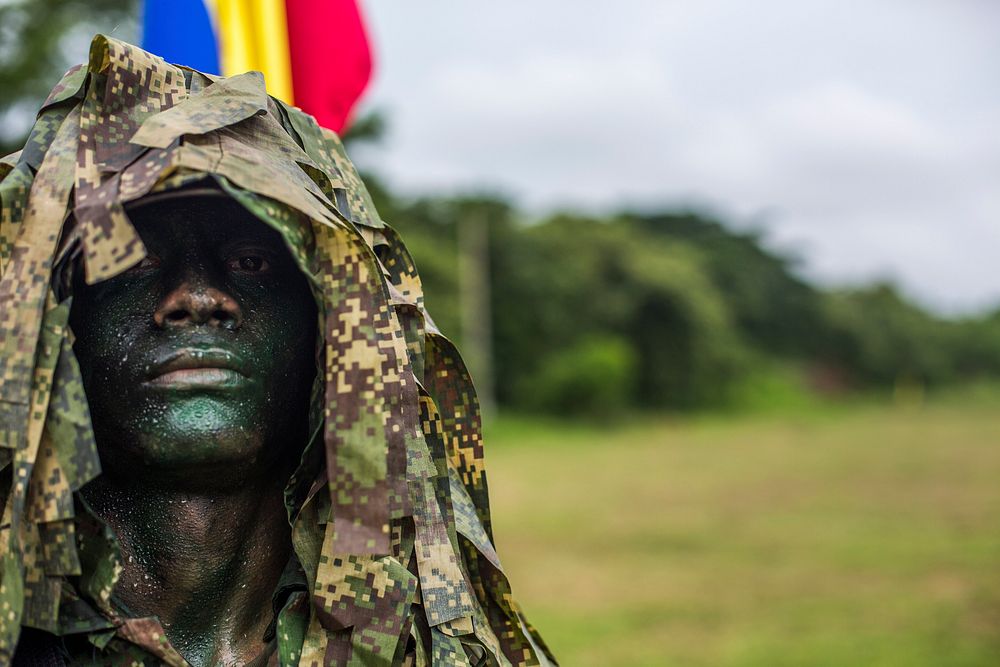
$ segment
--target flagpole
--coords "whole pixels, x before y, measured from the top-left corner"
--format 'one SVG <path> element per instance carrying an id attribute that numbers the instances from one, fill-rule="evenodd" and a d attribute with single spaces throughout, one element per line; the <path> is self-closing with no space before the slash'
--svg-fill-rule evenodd
<path id="1" fill-rule="evenodd" d="M 483 418 L 487 419 L 496 415 L 493 367 L 492 330 L 489 249 L 489 226 L 487 210 L 475 210 L 458 225 L 462 349 L 475 384 Z"/>

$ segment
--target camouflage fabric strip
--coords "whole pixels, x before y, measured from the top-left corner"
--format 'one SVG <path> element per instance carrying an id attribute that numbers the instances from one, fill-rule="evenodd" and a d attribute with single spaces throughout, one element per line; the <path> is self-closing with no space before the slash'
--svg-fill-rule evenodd
<path id="1" fill-rule="evenodd" d="M 21 162 L 7 172 L 0 184 L 0 278 L 5 274 L 7 265 L 13 252 L 16 239 L 19 234 L 25 214 L 29 192 L 34 178 L 31 168 L 25 162 Z"/>
<path id="2" fill-rule="evenodd" d="M 415 554 L 420 578 L 423 605 L 430 627 L 472 615 L 470 595 L 459 564 L 459 557 L 448 533 L 446 518 L 442 514 L 432 480 L 437 474 L 437 468 L 433 467 L 409 478 L 409 486 L 412 497 L 416 535 Z M 428 397 L 421 397 L 424 436 L 429 440 L 439 439 L 440 421 L 435 407 Z M 424 455 L 430 464 L 431 452 L 425 444 Z"/>
<path id="3" fill-rule="evenodd" d="M 475 504 L 481 525 L 492 542 L 492 532 L 489 514 L 489 505 L 478 400 L 466 367 L 453 344 L 442 336 L 430 334 L 427 343 L 428 366 L 434 372 L 425 372 L 425 386 L 440 410 L 448 456 Z"/>
<path id="4" fill-rule="evenodd" d="M 133 618 L 125 620 L 117 630 L 117 635 L 135 645 L 144 649 L 170 667 L 189 667 L 188 663 L 173 647 L 170 643 L 163 628 L 158 620 L 154 618 Z"/>
<path id="5" fill-rule="evenodd" d="M 107 618 L 117 619 L 115 611 L 111 603 L 111 594 L 122 570 L 117 539 L 110 527 L 100 519 L 78 494 L 75 510 L 82 575 L 79 580 L 78 591 L 82 597 L 89 599 Z"/>
<path id="6" fill-rule="evenodd" d="M 38 169 L 60 126 L 68 113 L 82 95 L 83 87 L 86 81 L 87 71 L 85 67 L 79 65 L 68 70 L 40 108 L 21 155 L 21 160 L 34 170 Z"/>
<path id="7" fill-rule="evenodd" d="M 19 576 L 23 577 L 24 606 L 22 619 L 0 619 L 0 636 L 6 636 L 11 632 L 2 626 L 9 622 L 20 623 L 50 630 L 56 628 L 61 584 L 58 578 L 48 576 L 45 571 L 45 556 L 37 524 L 25 515 L 34 487 L 29 482 L 34 478 L 33 470 L 43 434 L 45 415 L 47 411 L 55 369 L 61 347 L 69 312 L 68 305 L 56 305 L 50 291 L 37 349 L 38 356 L 32 376 L 31 402 L 24 446 L 14 453 L 13 484 L 8 502 L 12 521 L 2 530 L 9 531 L 8 545 L 10 549 L 21 556 Z"/>
<path id="8" fill-rule="evenodd" d="M 302 169 L 309 169 L 314 176 L 321 173 L 313 161 L 290 137 L 273 115 L 265 112 L 276 105 L 266 94 L 260 73 L 251 72 L 214 83 L 164 111 L 148 117 L 132 139 L 133 144 L 166 149 L 183 137 L 188 144 L 205 148 L 212 156 L 206 165 L 197 151 L 184 150 L 178 163 L 225 175 L 243 187 L 285 202 L 313 218 L 334 223 L 324 191 Z M 325 189 L 343 185 L 337 175 L 323 175 Z M 239 123 L 239 132 L 229 127 Z"/>
<path id="9" fill-rule="evenodd" d="M 33 170 L 38 170 L 59 129 L 73 106 L 66 104 L 58 104 L 40 111 L 30 133 L 24 148 L 21 153 L 20 161 Z"/>
<path id="10" fill-rule="evenodd" d="M 344 183 L 344 189 L 334 194 L 344 193 L 344 203 L 338 196 L 337 203 L 338 207 L 353 223 L 373 228 L 380 228 L 385 225 L 378 216 L 369 194 L 363 184 L 353 164 L 347 157 L 342 144 L 335 134 L 318 126 L 314 118 L 296 108 L 279 101 L 307 153 L 324 172 L 330 176 L 333 183 Z"/>
<path id="11" fill-rule="evenodd" d="M 538 664 L 538 658 L 534 653 L 531 642 L 523 631 L 520 616 L 520 611 L 512 597 L 506 577 L 484 558 L 479 556 L 478 550 L 469 542 L 462 537 L 464 560 L 481 606 L 481 610 L 499 645 L 502 653 L 513 665 L 529 665 Z"/>
<path id="12" fill-rule="evenodd" d="M 537 631 L 527 620 L 523 614 L 519 611 L 518 616 L 523 634 L 531 644 L 535 655 L 539 663 L 543 667 L 555 667 L 557 663 L 552 653 Z"/>
<path id="13" fill-rule="evenodd" d="M 47 575 L 44 568 L 45 564 L 41 538 L 37 523 L 26 522 L 21 525 L 21 552 L 23 557 L 24 579 L 24 608 L 21 623 L 25 626 L 38 628 L 51 632 L 57 632 L 61 584 L 61 578 Z"/>
<path id="14" fill-rule="evenodd" d="M 24 598 L 22 559 L 20 552 L 15 552 L 11 544 L 11 534 L 9 530 L 2 530 L 0 534 L 0 582 L 0 664 L 10 665 L 20 631 L 20 621 L 23 616 Z M 3 525 L 9 525 L 11 518 L 11 507 L 9 502 L 4 512 Z"/>
<path id="15" fill-rule="evenodd" d="M 331 644 L 336 642 L 338 635 L 346 640 L 349 636 L 349 631 L 342 631 L 338 633 L 327 632 L 321 624 L 317 615 L 312 612 L 305 634 L 302 647 L 302 653 L 298 663 L 299 667 L 323 667 L 328 664 L 335 664 L 332 661 L 328 663 L 326 657 L 331 648 Z M 330 642 L 333 636 L 334 641 Z"/>
<path id="16" fill-rule="evenodd" d="M 172 147 L 164 150 L 156 149 L 147 150 L 122 171 L 114 174 L 104 186 L 117 193 L 122 204 L 139 198 L 150 192 L 157 183 L 175 170 L 179 161 L 177 147 Z"/>
<path id="17" fill-rule="evenodd" d="M 332 526 L 329 525 L 330 509 L 331 504 L 325 474 L 321 473 L 320 478 L 313 486 L 292 520 L 292 540 L 296 555 L 303 567 L 310 590 L 315 590 L 317 585 L 316 578 L 326 532 L 332 533 Z"/>
<path id="18" fill-rule="evenodd" d="M 47 416 L 28 491 L 27 521 L 37 523 L 44 558 L 41 568 L 48 577 L 81 574 L 75 536 L 73 491 L 97 474 L 99 468 L 98 459 L 78 369 L 72 353 L 69 337 L 63 336 L 58 362 L 54 372 Z M 68 314 L 69 302 L 61 306 Z"/>
<path id="19" fill-rule="evenodd" d="M 2 180 L 6 175 L 18 162 L 23 151 L 19 150 L 1 157 L 0 158 L 0 180 Z"/>
<path id="20" fill-rule="evenodd" d="M 390 557 L 348 555 L 342 556 L 331 555 L 325 550 L 320 556 L 311 598 L 314 617 L 330 637 L 321 665 L 347 665 L 352 653 L 352 637 L 359 628 L 366 628 L 389 613 L 401 615 L 395 622 L 401 622 L 405 605 L 399 605 L 405 599 L 409 605 L 415 592 L 415 578 Z M 303 660 L 310 655 L 316 656 L 316 645 L 308 639 L 314 634 L 310 631 L 303 649 Z M 333 521 L 325 525 L 324 546 L 333 543 L 335 531 Z"/>
<path id="21" fill-rule="evenodd" d="M 381 353 L 377 323 L 380 293 L 373 283 L 373 273 L 367 249 L 345 231 L 335 230 L 316 225 L 318 268 L 326 310 L 326 433 L 325 438 L 333 522 L 337 526 L 330 553 L 387 553 L 389 524 L 388 489 L 386 480 L 388 447 L 385 432 L 385 384 L 399 379 L 383 376 L 385 362 Z"/>
<path id="22" fill-rule="evenodd" d="M 282 667 L 293 667 L 298 664 L 301 657 L 309 623 L 310 609 L 310 599 L 308 594 L 304 592 L 296 592 L 290 596 L 279 613 L 277 621 L 276 630 L 278 645 L 277 654 L 278 664 Z"/>
<path id="23" fill-rule="evenodd" d="M 478 549 L 499 568 L 499 559 L 480 521 L 479 514 L 459 476 L 454 464 L 448 460 L 443 442 L 444 428 L 436 407 L 429 396 L 421 400 L 424 433 L 438 469 L 438 495 L 451 543 L 457 551 L 456 526 L 473 538 Z M 398 312 L 422 324 L 410 326 L 421 327 L 426 313 L 421 307 L 417 309 L 409 304 L 422 304 L 422 290 L 415 266 L 395 232 L 387 226 L 382 229 L 385 246 L 379 246 L 389 279 L 400 288 L 393 298 Z M 498 662 L 507 662 L 478 601 L 475 605 L 475 634 L 479 643 L 489 651 Z M 473 633 L 473 626 L 466 615 L 452 614 L 448 621 L 439 626 L 442 631 L 449 635 Z M 452 362 L 452 382 L 468 381 L 460 361 Z M 418 343 L 408 339 L 408 349 L 423 359 L 424 339 Z M 433 603 L 428 609 L 428 601 L 433 601 L 433 591 L 429 597 L 425 591 L 423 598 L 428 620 L 433 623 L 434 615 Z M 464 573 L 457 572 L 448 576 L 451 587 L 457 584 L 465 588 Z M 451 344 L 435 335 L 439 346 L 445 349 L 451 348 Z M 465 414 L 476 416 L 477 410 L 468 409 Z M 478 422 L 471 422 L 469 426 L 478 430 Z M 422 580 L 422 590 L 430 587 Z M 419 504 L 427 507 L 426 502 Z"/>
<path id="24" fill-rule="evenodd" d="M 406 352 L 409 359 L 411 368 L 418 386 L 422 385 L 424 378 L 424 367 L 425 363 L 424 344 L 426 333 L 424 326 L 424 319 L 420 311 L 414 306 L 407 303 L 400 303 L 396 298 L 398 291 L 390 283 L 390 295 L 402 332 L 406 345 Z"/>
<path id="25" fill-rule="evenodd" d="M 46 575 L 54 577 L 67 576 L 77 576 L 81 574 L 80 565 L 76 548 L 75 531 L 75 525 L 72 517 L 65 519 L 39 524 L 40 538 L 43 550 L 43 569 Z M 60 600 L 63 592 L 60 591 Z"/>
<path id="26" fill-rule="evenodd" d="M 39 471 L 39 458 L 45 459 L 52 450 L 51 441 L 46 442 L 45 422 L 52 393 L 58 361 L 65 339 L 69 314 L 69 303 L 55 304 L 54 294 L 49 290 L 41 334 L 38 344 L 33 386 L 27 446 L 15 453 L 14 465 L 15 483 L 11 496 L 14 515 L 11 530 L 21 532 L 20 546 L 24 555 L 24 574 L 25 608 L 22 623 L 51 631 L 58 629 L 58 612 L 61 593 L 61 581 L 57 573 L 49 573 L 43 540 L 47 537 L 55 539 L 56 535 L 48 535 L 38 524 L 38 515 L 33 516 L 33 510 L 44 504 L 37 498 L 50 484 L 51 480 L 44 475 L 47 471 L 44 461 Z M 52 507 L 52 520 L 61 519 L 58 507 Z M 56 494 L 63 480 L 55 480 L 50 486 Z M 74 563 L 67 562 L 71 568 Z"/>
<path id="27" fill-rule="evenodd" d="M 188 97 L 184 76 L 180 69 L 166 62 L 161 58 L 118 40 L 100 35 L 93 40 L 90 56 L 90 69 L 92 80 L 86 96 L 88 110 L 97 113 L 96 117 L 85 116 L 87 131 L 81 133 L 93 155 L 93 164 L 101 174 L 120 171 L 144 150 L 143 146 L 132 143 L 131 139 L 147 118 L 172 107 Z"/>
<path id="28" fill-rule="evenodd" d="M 458 471 L 453 467 L 449 465 L 449 487 L 455 519 L 455 524 L 457 532 L 470 541 L 477 549 L 493 566 L 502 571 L 500 560 L 490 539 L 480 522 L 473 502 L 461 480 Z"/>
<path id="29" fill-rule="evenodd" d="M 62 597 L 60 602 L 58 634 L 62 636 L 73 634 L 92 633 L 87 637 L 91 644 L 101 647 L 113 636 L 114 626 L 113 622 L 99 613 L 94 607 L 80 597 L 77 591 L 71 585 L 65 584 L 62 588 Z"/>
<path id="30" fill-rule="evenodd" d="M 46 422 L 46 428 L 54 445 L 58 468 L 65 479 L 69 491 L 76 491 L 100 473 L 100 463 L 82 379 L 78 363 L 73 352 L 71 339 L 67 335 L 64 339 L 56 369 Z M 70 501 L 69 496 L 59 502 Z"/>
<path id="31" fill-rule="evenodd" d="M 299 175 L 285 165 L 276 170 L 269 170 L 266 163 L 250 160 L 239 153 L 247 153 L 233 148 L 231 141 L 223 148 L 220 135 L 211 134 L 203 136 L 191 137 L 179 148 L 177 164 L 198 171 L 221 174 L 240 187 L 264 195 L 293 207 L 312 219 L 324 221 L 328 224 L 343 226 L 339 219 L 326 207 L 321 205 L 316 197 L 287 187 L 299 182 L 304 188 L 316 188 L 316 184 L 297 168 Z"/>
<path id="32" fill-rule="evenodd" d="M 452 475 L 456 476 L 474 504 L 480 531 L 488 540 L 481 545 L 487 553 L 486 544 L 493 544 L 489 521 L 488 494 L 482 448 L 480 419 L 477 400 L 465 367 L 453 345 L 440 335 L 428 335 L 428 369 L 425 373 L 427 389 L 441 410 L 444 439 Z M 504 655 L 514 664 L 537 664 L 531 643 L 522 630 L 518 608 L 510 593 L 510 588 L 505 576 L 484 553 L 480 558 L 480 548 L 465 540 L 464 559 L 477 594 Z M 462 511 L 467 530 L 472 520 L 468 506 L 454 505 L 462 496 L 451 496 L 456 512 Z"/>
<path id="33" fill-rule="evenodd" d="M 313 594 L 314 609 L 323 626 L 329 630 L 352 628 L 348 665 L 391 665 L 397 644 L 408 629 L 405 620 L 417 588 L 417 578 L 392 557 L 346 556 L 324 556 L 321 560 L 316 589 Z"/>
<path id="34" fill-rule="evenodd" d="M 344 177 L 328 151 L 324 150 L 324 140 L 315 119 L 302 111 L 279 100 L 277 105 L 289 122 L 292 130 L 289 134 L 296 138 L 298 143 L 321 170 L 339 182 L 344 182 Z"/>
<path id="35" fill-rule="evenodd" d="M 337 223 L 344 219 L 326 198 L 319 186 L 303 169 L 302 165 L 310 166 L 313 162 L 286 136 L 282 137 L 283 131 L 272 116 L 258 116 L 244 121 L 248 133 L 237 133 L 230 128 L 219 129 L 218 136 L 219 147 L 227 157 L 239 159 L 241 163 L 256 165 L 256 170 L 244 175 L 244 180 L 253 177 L 260 179 L 277 179 L 276 183 L 265 190 L 243 186 L 285 202 L 316 220 Z"/>
<path id="36" fill-rule="evenodd" d="M 424 305 L 423 289 L 415 263 L 396 231 L 386 224 L 381 230 L 386 242 L 385 246 L 386 251 L 383 256 L 383 264 L 387 270 L 389 279 L 393 285 L 407 301 L 413 304 L 419 309 L 423 309 Z"/>
<path id="37" fill-rule="evenodd" d="M 234 124 L 267 110 L 267 95 L 264 85 L 263 74 L 253 71 L 226 78 L 205 88 L 200 94 L 191 95 L 168 109 L 146 118 L 130 140 L 131 144 L 164 149 L 184 134 L 201 134 Z"/>
<path id="38" fill-rule="evenodd" d="M 74 109 L 64 121 L 34 180 L 23 224 L 0 282 L 0 446 L 20 449 L 25 443 L 34 355 L 42 320 L 42 313 L 52 267 L 52 259 L 66 213 L 66 204 L 72 184 L 73 158 L 76 148 L 79 112 Z"/>
<path id="39" fill-rule="evenodd" d="M 334 522 L 337 526 L 332 553 L 387 553 L 388 518 L 401 516 L 409 500 L 405 485 L 407 439 L 416 435 L 418 418 L 416 411 L 416 383 L 409 369 L 404 340 L 396 334 L 400 327 L 386 301 L 381 269 L 370 249 L 361 239 L 343 232 L 332 233 L 319 226 L 315 227 L 325 301 L 327 305 L 327 448 Z"/>
<path id="40" fill-rule="evenodd" d="M 459 548 L 458 535 L 455 529 L 455 520 L 453 503 L 448 477 L 449 466 L 443 439 L 443 425 L 440 418 L 440 413 L 429 394 L 421 388 L 420 403 L 422 429 L 425 443 L 433 464 L 434 495 L 438 505 L 438 510 L 447 529 L 448 539 L 457 554 Z"/>
<path id="41" fill-rule="evenodd" d="M 92 43 L 90 64 L 91 80 L 82 108 L 76 176 L 75 209 L 83 242 L 87 283 L 91 284 L 117 274 L 143 258 L 145 251 L 136 233 L 125 216 L 119 196 L 120 171 L 147 149 L 128 142 L 146 118 L 179 102 L 187 96 L 182 71 L 159 58 L 116 40 L 99 36 Z"/>
<path id="42" fill-rule="evenodd" d="M 438 469 L 437 479 L 439 489 L 438 494 L 442 507 L 447 513 L 448 536 L 457 553 L 463 553 L 459 549 L 460 541 L 455 530 L 456 524 L 463 519 L 473 525 L 480 534 L 484 534 L 476 513 L 463 486 L 459 492 L 465 496 L 454 496 L 455 490 L 450 483 L 450 478 L 458 479 L 457 474 L 447 460 L 440 432 L 442 426 L 436 407 L 427 395 L 421 399 L 425 405 L 426 417 L 424 423 L 424 431 Z M 473 633 L 477 643 L 490 653 L 497 664 L 509 664 L 492 630 L 481 603 L 475 596 L 470 596 L 471 606 L 471 616 L 464 616 L 439 625 L 437 629 L 450 636 L 468 635 L 462 641 L 468 641 Z M 465 586 L 470 579 L 469 572 L 464 565 L 464 559 L 459 558 L 457 562 L 462 567 L 458 578 Z M 486 592 L 480 587 L 478 593 L 482 596 Z"/>
<path id="43" fill-rule="evenodd" d="M 424 480 L 423 493 L 413 490 L 414 502 L 417 506 L 416 523 L 416 556 L 424 609 L 430 625 L 434 626 L 471 615 L 471 605 L 469 593 L 458 565 L 458 557 L 452 546 L 446 529 L 437 512 L 437 503 L 429 480 Z"/>
<path id="44" fill-rule="evenodd" d="M 382 228 L 385 224 L 378 215 L 371 197 L 356 168 L 347 155 L 342 143 L 335 133 L 325 128 L 319 127 L 323 147 L 329 152 L 346 186 L 346 193 L 352 214 L 352 221 L 360 225 L 373 228 Z M 314 126 L 315 120 L 311 119 Z"/>
<path id="45" fill-rule="evenodd" d="M 32 477 L 28 488 L 27 520 L 36 523 L 45 523 L 73 517 L 73 501 L 66 474 L 63 472 L 49 428 L 46 426 L 43 431 L 37 456 L 32 469 Z"/>
<path id="46" fill-rule="evenodd" d="M 41 106 L 42 110 L 59 103 L 63 102 L 79 95 L 88 74 L 88 69 L 84 65 L 80 64 L 72 67 L 66 72 L 58 83 L 50 92 L 48 96 Z"/>
<path id="47" fill-rule="evenodd" d="M 227 79 L 211 85 L 199 94 L 193 90 L 187 99 L 175 107 L 148 118 L 132 142 L 165 148 L 181 138 L 203 144 L 209 143 L 203 135 L 215 133 L 219 142 L 223 136 L 246 146 L 240 156 L 273 169 L 286 169 L 286 163 L 292 162 L 305 169 L 318 188 L 299 183 L 311 190 L 321 202 L 328 203 L 326 197 L 333 184 L 342 187 L 339 177 L 330 176 L 321 171 L 306 152 L 289 135 L 276 112 L 281 111 L 274 99 L 268 97 L 260 80 L 248 73 L 240 84 L 245 96 L 253 101 L 234 113 L 232 107 L 235 102 L 228 102 L 225 96 Z M 237 124 L 229 121 L 244 114 Z M 219 88 L 225 92 L 213 95 Z M 180 121 L 180 127 L 173 121 Z"/>
<path id="48" fill-rule="evenodd" d="M 436 628 L 431 628 L 432 645 L 431 658 L 431 664 L 435 666 L 460 667 L 469 667 L 470 663 L 467 655 L 459 639 L 448 635 Z"/>
<path id="49" fill-rule="evenodd" d="M 386 393 L 386 406 L 388 413 L 384 429 L 387 445 L 388 509 L 391 520 L 414 514 L 407 481 L 408 453 L 413 447 L 425 447 L 422 442 L 418 401 L 418 386 L 414 375 L 402 326 L 393 307 L 386 297 L 381 265 L 369 249 L 369 256 L 379 270 L 377 274 L 382 291 L 382 316 L 378 322 L 377 329 L 380 335 L 380 348 L 384 356 L 383 374 Z"/>

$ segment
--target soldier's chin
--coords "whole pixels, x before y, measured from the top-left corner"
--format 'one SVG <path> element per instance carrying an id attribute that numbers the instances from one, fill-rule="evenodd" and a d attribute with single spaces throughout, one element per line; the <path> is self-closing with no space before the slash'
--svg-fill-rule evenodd
<path id="1" fill-rule="evenodd" d="M 105 446 L 101 448 L 102 462 L 105 472 L 113 476 L 126 477 L 151 485 L 182 487 L 190 490 L 220 491 L 245 485 L 252 477 L 266 475 L 273 467 L 264 455 L 264 442 L 259 433 L 230 421 L 207 418 L 195 423 L 163 424 L 153 432 L 139 433 L 110 451 Z"/>

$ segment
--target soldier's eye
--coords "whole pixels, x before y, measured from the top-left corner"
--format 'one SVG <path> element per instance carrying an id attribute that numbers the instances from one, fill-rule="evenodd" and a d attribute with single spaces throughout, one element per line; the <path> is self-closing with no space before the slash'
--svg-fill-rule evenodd
<path id="1" fill-rule="evenodd" d="M 227 261 L 227 265 L 230 270 L 248 273 L 256 273 L 266 271 L 271 268 L 268 260 L 261 255 L 253 254 L 242 254 Z"/>

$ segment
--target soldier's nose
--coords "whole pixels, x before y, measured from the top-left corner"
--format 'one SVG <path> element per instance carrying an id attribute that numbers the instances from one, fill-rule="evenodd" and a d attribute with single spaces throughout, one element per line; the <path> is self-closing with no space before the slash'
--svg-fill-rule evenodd
<path id="1" fill-rule="evenodd" d="M 189 280 L 185 280 L 179 284 L 164 297 L 152 317 L 157 326 L 164 328 L 204 324 L 234 330 L 243 324 L 243 316 L 239 305 L 229 294 L 212 286 Z"/>

